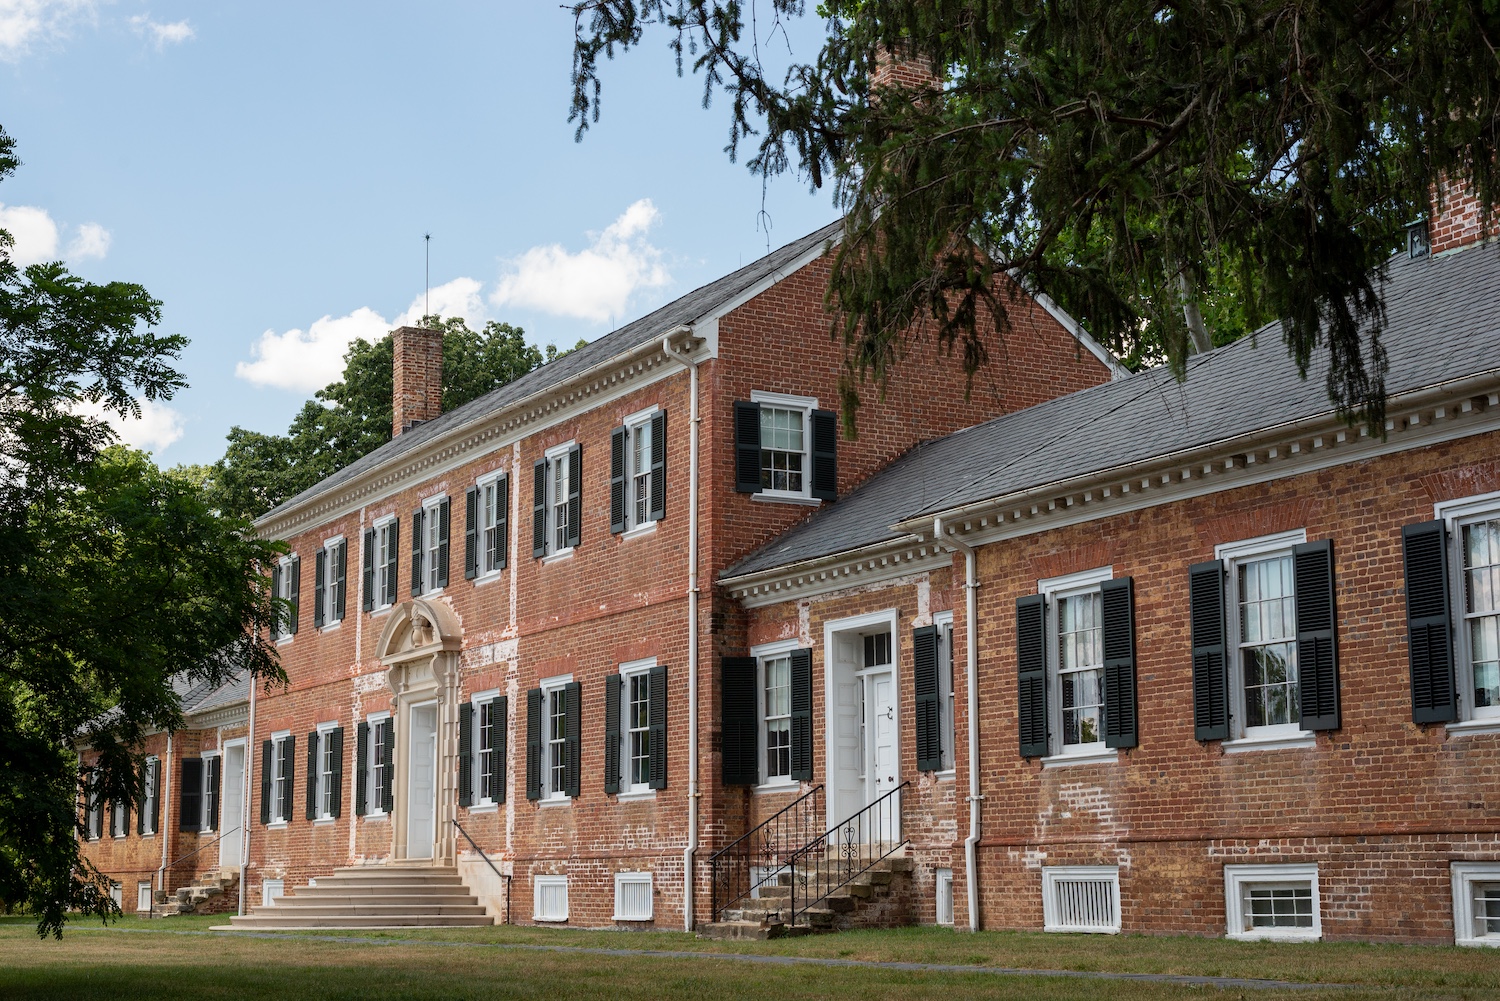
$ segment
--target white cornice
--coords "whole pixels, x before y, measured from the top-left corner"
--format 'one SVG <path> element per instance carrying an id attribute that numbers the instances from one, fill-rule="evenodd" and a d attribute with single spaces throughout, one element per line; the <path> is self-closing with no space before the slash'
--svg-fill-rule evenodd
<path id="1" fill-rule="evenodd" d="M 185 717 L 184 730 L 201 730 L 248 723 L 248 701 L 231 704 L 200 713 L 190 714 Z"/>
<path id="2" fill-rule="evenodd" d="M 899 539 L 822 559 L 806 561 L 762 573 L 720 580 L 732 596 L 748 609 L 887 581 L 897 578 L 951 566 L 951 551 L 914 537 Z"/>

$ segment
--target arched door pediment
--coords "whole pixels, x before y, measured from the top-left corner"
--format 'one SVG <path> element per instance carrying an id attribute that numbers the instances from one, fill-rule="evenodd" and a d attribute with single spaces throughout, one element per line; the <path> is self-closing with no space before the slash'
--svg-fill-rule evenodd
<path id="1" fill-rule="evenodd" d="M 439 687 L 448 679 L 440 676 L 457 666 L 457 655 L 462 649 L 462 629 L 452 609 L 443 603 L 414 598 L 395 607 L 386 622 L 376 647 L 377 656 L 387 668 L 387 679 L 392 691 L 398 695 L 415 687 Z M 450 657 L 438 656 L 444 653 L 456 655 Z"/>

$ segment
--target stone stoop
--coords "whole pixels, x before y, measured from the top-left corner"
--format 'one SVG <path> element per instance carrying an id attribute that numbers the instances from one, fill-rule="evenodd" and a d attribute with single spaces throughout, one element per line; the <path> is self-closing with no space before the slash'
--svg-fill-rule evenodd
<path id="1" fill-rule="evenodd" d="M 761 886 L 758 899 L 746 901 L 742 907 L 724 910 L 722 921 L 702 925 L 698 933 L 701 938 L 724 940 L 743 939 L 766 939 L 817 932 L 829 932 L 860 928 L 880 928 L 910 925 L 915 919 L 910 899 L 912 859 L 894 855 L 879 862 L 802 913 L 794 925 L 784 921 L 784 912 L 790 906 L 791 883 L 797 874 L 782 873 L 779 883 Z M 838 864 L 830 861 L 812 864 L 825 869 Z"/>
<path id="2" fill-rule="evenodd" d="M 192 883 L 178 888 L 172 894 L 160 891 L 155 892 L 156 906 L 152 912 L 138 911 L 138 916 L 169 917 L 184 914 L 223 914 L 238 910 L 238 898 L 239 878 L 237 872 L 229 874 L 217 871 L 197 877 Z"/>
<path id="3" fill-rule="evenodd" d="M 225 930 L 490 926 L 496 921 L 462 882 L 455 867 L 382 865 L 341 868 L 277 899 L 271 906 L 255 907 L 249 915 L 232 917 Z"/>

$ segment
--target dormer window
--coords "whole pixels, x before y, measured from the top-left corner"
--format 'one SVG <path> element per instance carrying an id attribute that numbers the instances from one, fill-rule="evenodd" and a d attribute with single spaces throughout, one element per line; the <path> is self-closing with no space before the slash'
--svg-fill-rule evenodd
<path id="1" fill-rule="evenodd" d="M 1409 224 L 1407 228 L 1407 243 L 1408 255 L 1411 260 L 1428 255 L 1430 249 L 1427 219 L 1422 219 Z"/>

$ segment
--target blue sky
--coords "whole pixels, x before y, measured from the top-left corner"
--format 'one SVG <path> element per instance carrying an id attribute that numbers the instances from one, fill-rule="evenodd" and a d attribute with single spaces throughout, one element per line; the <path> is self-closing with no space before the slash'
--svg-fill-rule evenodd
<path id="1" fill-rule="evenodd" d="M 62 258 L 88 279 L 137 281 L 164 303 L 162 329 L 191 338 L 181 365 L 191 387 L 122 433 L 166 464 L 214 461 L 231 425 L 279 433 L 311 392 L 337 375 L 343 346 L 352 335 L 373 336 L 422 312 L 424 233 L 430 232 L 433 311 L 519 323 L 534 342 L 566 345 L 598 335 L 767 252 L 761 180 L 727 159 L 727 101 L 701 109 L 702 80 L 676 76 L 664 33 L 606 67 L 602 120 L 577 144 L 567 119 L 572 19 L 551 0 L 422 4 L 143 3 L 136 0 L 0 0 L 0 124 L 16 140 L 23 167 L 0 187 L 0 225 L 13 232 L 17 260 Z M 831 196 L 783 176 L 764 192 L 772 247 L 783 244 L 835 218 Z M 813 58 L 821 27 L 812 18 L 792 28 L 790 43 L 797 58 Z M 769 49 L 784 58 L 789 41 L 778 39 Z"/>

